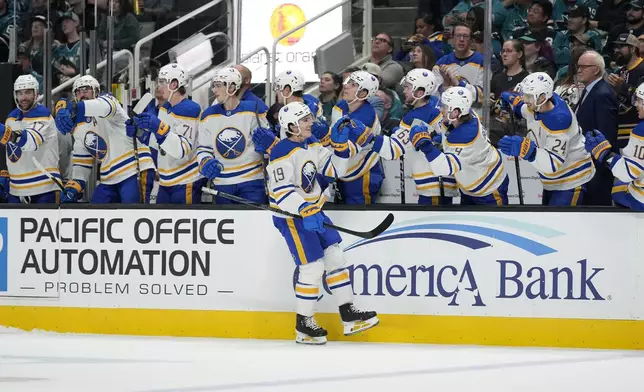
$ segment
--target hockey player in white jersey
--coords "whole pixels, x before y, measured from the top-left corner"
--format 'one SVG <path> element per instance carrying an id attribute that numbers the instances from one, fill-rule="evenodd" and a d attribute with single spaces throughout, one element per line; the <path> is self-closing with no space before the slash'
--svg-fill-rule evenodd
<path id="1" fill-rule="evenodd" d="M 215 189 L 259 203 L 265 204 L 267 200 L 263 168 L 263 153 L 255 150 L 252 141 L 252 134 L 258 127 L 269 128 L 265 112 L 257 112 L 256 102 L 241 101 L 239 97 L 239 89 L 242 84 L 241 74 L 235 68 L 229 67 L 218 71 L 213 80 L 214 91 L 218 104 L 211 106 L 203 112 L 199 127 L 198 158 L 201 175 L 214 182 Z M 234 202 L 216 195 L 216 204 L 234 204 Z"/>
<path id="2" fill-rule="evenodd" d="M 461 192 L 461 205 L 504 205 L 509 204 L 507 194 L 509 179 L 504 173 L 503 160 L 500 153 L 489 143 L 484 129 L 478 118 L 471 110 L 473 99 L 470 91 L 463 87 L 450 87 L 441 96 L 442 120 L 445 125 L 442 137 L 443 153 L 432 142 L 428 127 L 423 124 L 411 127 L 409 138 L 416 149 L 423 152 L 433 172 L 437 175 L 454 176 Z"/>
<path id="3" fill-rule="evenodd" d="M 327 331 L 318 325 L 314 318 L 314 310 L 319 296 L 323 275 L 326 269 L 326 282 L 339 308 L 339 312 L 344 325 L 344 335 L 351 335 L 373 327 L 379 322 L 375 311 L 359 311 L 354 307 L 351 279 L 342 250 L 339 245 L 342 239 L 336 230 L 324 227 L 324 223 L 332 223 L 321 209 L 325 200 L 318 180 L 318 173 L 331 181 L 343 173 L 349 163 L 347 159 L 357 153 L 357 147 L 350 139 L 350 127 L 333 126 L 330 135 L 330 145 L 333 151 L 322 146 L 315 138 L 311 138 L 313 117 L 307 105 L 297 102 L 284 106 L 279 113 L 280 127 L 287 132 L 287 138 L 282 140 L 273 148 L 268 168 L 271 205 L 287 212 L 301 215 L 303 219 L 286 218 L 278 214 L 273 215 L 273 222 L 286 241 L 293 259 L 298 266 L 298 276 L 295 290 L 296 300 L 296 342 L 307 344 L 322 344 L 326 342 Z"/>
<path id="4" fill-rule="evenodd" d="M 186 93 L 187 78 L 184 70 L 176 62 L 160 68 L 157 84 L 165 102 L 159 109 L 158 117 L 148 111 L 132 118 L 137 127 L 150 132 L 155 136 L 149 146 L 158 151 L 157 165 L 159 174 L 159 187 L 156 204 L 198 204 L 201 200 L 201 189 L 207 181 L 199 172 L 199 168 L 196 145 L 201 111 L 199 104 L 187 98 Z M 129 125 L 129 136 L 132 136 L 133 125 Z"/>
<path id="5" fill-rule="evenodd" d="M 633 95 L 635 101 L 633 106 L 637 109 L 640 122 L 632 131 L 627 145 L 618 155 L 610 151 L 612 147 L 601 132 L 593 131 L 587 132 L 585 136 L 585 148 L 595 159 L 599 164 L 607 164 L 618 181 L 613 188 L 612 198 L 619 205 L 624 206 L 636 211 L 644 211 L 644 83 L 638 87 Z"/>
<path id="6" fill-rule="evenodd" d="M 418 68 L 410 71 L 401 83 L 404 87 L 405 103 L 413 107 L 402 119 L 399 126 L 390 137 L 382 135 L 375 135 L 373 150 L 386 160 L 399 159 L 404 155 L 406 159 L 404 164 L 411 168 L 412 176 L 416 185 L 416 189 L 419 196 L 418 203 L 433 205 L 451 205 L 453 197 L 459 196 L 456 180 L 453 176 L 439 177 L 433 173 L 424 153 L 415 150 L 409 137 L 409 133 L 412 126 L 419 122 L 428 126 L 430 134 L 433 131 L 440 132 L 442 116 L 440 111 L 437 107 L 438 99 L 432 96 L 438 86 L 435 75 L 427 69 Z M 442 179 L 444 197 L 442 201 L 440 185 Z"/>
<path id="7" fill-rule="evenodd" d="M 54 177 L 60 181 L 58 137 L 54 121 L 48 108 L 37 103 L 39 87 L 38 81 L 31 75 L 20 75 L 14 83 L 14 98 L 17 108 L 10 112 L 5 124 L 0 124 L 0 143 L 6 146 L 7 165 L 9 176 L 9 187 L 3 191 L 8 192 L 8 202 L 13 203 L 25 202 L 30 203 L 58 203 L 60 196 L 59 186 L 35 166 L 32 159 L 34 158 Z"/>
<path id="8" fill-rule="evenodd" d="M 73 133 L 74 143 L 72 160 L 73 170 L 72 179 L 66 183 L 62 202 L 76 202 L 86 186 L 95 159 L 100 163 L 100 183 L 94 190 L 91 203 L 148 203 L 155 175 L 155 167 L 148 146 L 138 144 L 138 149 L 135 153 L 133 139 L 126 134 L 126 122 L 130 119 L 115 97 L 107 94 L 99 94 L 100 85 L 94 77 L 86 75 L 75 80 L 72 90 L 74 103 L 59 101 L 56 107 L 61 107 L 56 114 L 56 124 L 59 131 L 64 134 Z"/>
<path id="9" fill-rule="evenodd" d="M 294 102 L 303 102 L 308 106 L 315 119 L 323 118 L 322 107 L 318 99 L 311 95 L 303 93 L 305 84 L 304 76 L 298 70 L 287 70 L 277 75 L 275 82 L 275 89 L 277 94 L 278 102 L 284 105 Z"/>
<path id="10" fill-rule="evenodd" d="M 581 204 L 588 183 L 595 174 L 595 168 L 590 155 L 584 148 L 585 139 L 574 114 L 566 102 L 553 92 L 554 84 L 549 75 L 543 72 L 537 72 L 527 76 L 520 84 L 521 93 L 513 92 L 502 92 L 501 99 L 511 106 L 517 116 L 526 119 L 528 132 L 527 137 L 517 136 L 504 136 L 497 145 L 503 153 L 510 156 L 519 157 L 532 163 L 538 172 L 544 189 L 542 204 L 554 206 L 573 206 Z"/>

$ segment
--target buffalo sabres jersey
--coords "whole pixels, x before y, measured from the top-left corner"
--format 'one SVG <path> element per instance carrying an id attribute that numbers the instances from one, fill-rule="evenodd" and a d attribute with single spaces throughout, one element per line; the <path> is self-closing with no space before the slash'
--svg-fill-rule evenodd
<path id="1" fill-rule="evenodd" d="M 159 108 L 158 118 L 169 126 L 170 130 L 161 145 L 150 144 L 153 148 L 158 147 L 159 153 L 157 161 L 159 176 L 159 185 L 167 187 L 192 183 L 203 177 L 199 172 L 199 165 L 197 159 L 196 145 L 198 137 L 198 128 L 201 111 L 200 105 L 186 98 L 173 107 L 168 101 Z"/>
<path id="2" fill-rule="evenodd" d="M 621 152 L 622 156 L 613 158 L 610 163 L 612 172 L 618 180 L 626 184 L 617 185 L 613 188 L 613 192 L 622 191 L 627 188 L 628 192 L 638 201 L 644 204 L 644 122 L 640 122 L 632 131 L 628 144 Z"/>
<path id="3" fill-rule="evenodd" d="M 349 140 L 349 148 L 343 153 L 332 152 L 314 138 L 309 138 L 306 142 L 299 143 L 286 139 L 279 141 L 271 151 L 270 160 L 267 170 L 269 178 L 268 183 L 270 205 L 290 213 L 297 214 L 302 204 L 306 202 L 316 204 L 321 208 L 325 201 L 323 190 L 318 182 L 318 174 L 330 179 L 334 179 L 342 175 L 347 167 L 349 159 L 344 158 L 355 154 L 358 148 Z"/>
<path id="4" fill-rule="evenodd" d="M 457 58 L 455 52 L 449 54 L 444 56 L 438 60 L 433 68 L 433 72 L 436 76 L 440 91 L 444 90 L 442 85 L 444 80 L 440 72 L 440 66 L 445 65 L 450 69 L 455 71 L 459 83 L 458 86 L 466 88 L 471 91 L 475 104 L 482 104 L 483 98 L 483 83 L 484 79 L 483 56 L 481 53 L 475 51 L 472 55 L 464 59 Z"/>
<path id="5" fill-rule="evenodd" d="M 537 148 L 536 157 L 532 164 L 538 171 L 544 190 L 568 190 L 573 189 L 590 181 L 594 175 L 595 169 L 590 155 L 584 148 L 585 139 L 574 115 L 569 107 L 557 94 L 553 94 L 554 109 L 545 113 L 534 113 L 523 102 L 519 103 L 516 109 L 527 122 L 527 137 L 535 143 Z"/>
<path id="6" fill-rule="evenodd" d="M 266 126 L 266 112 L 256 113 L 257 106 L 254 102 L 243 101 L 233 110 L 226 110 L 222 104 L 212 105 L 202 113 L 199 129 L 198 163 L 212 156 L 222 164 L 224 168 L 221 174 L 213 182 L 218 185 L 231 185 L 264 178 L 263 171 L 263 154 L 255 151 L 251 136 L 253 131 L 260 126 Z"/>
<path id="7" fill-rule="evenodd" d="M 116 98 L 110 95 L 102 95 L 97 98 L 84 101 L 86 120 L 77 124 L 73 132 L 74 138 L 74 145 L 72 159 L 74 179 L 88 181 L 95 158 L 100 164 L 100 182 L 109 185 L 117 184 L 132 176 L 137 174 L 137 162 L 135 157 L 133 139 L 127 136 L 125 124 L 129 117 Z M 155 168 L 149 147 L 138 143 L 138 169 L 142 171 Z"/>
<path id="8" fill-rule="evenodd" d="M 454 176 L 460 189 L 464 194 L 475 197 L 482 197 L 492 194 L 502 183 L 505 179 L 502 155 L 487 141 L 486 133 L 477 116 L 473 115 L 471 120 L 454 128 L 449 126 L 442 138 L 443 152 L 430 163 L 433 173 L 441 175 L 450 175 Z"/>
<path id="9" fill-rule="evenodd" d="M 59 160 L 58 133 L 53 119 L 48 108 L 39 104 L 25 113 L 16 108 L 10 113 L 5 125 L 15 132 L 27 130 L 27 143 L 21 148 L 14 144 L 6 145 L 7 164 L 10 180 L 10 193 L 15 196 L 32 196 L 58 190 L 58 186 L 35 166 L 32 160 L 34 158 L 50 173 L 60 180 Z"/>
<path id="10" fill-rule="evenodd" d="M 436 107 L 437 99 L 433 96 L 427 104 L 410 110 L 403 118 L 398 129 L 391 137 L 377 135 L 373 150 L 386 160 L 400 159 L 403 154 L 406 158 L 405 165 L 409 164 L 418 194 L 425 196 L 440 196 L 440 185 L 439 176 L 433 173 L 429 163 L 422 152 L 416 150 L 409 139 L 411 126 L 423 123 L 427 125 L 430 132 L 434 130 L 438 131 L 442 117 L 440 112 Z M 455 197 L 459 196 L 456 180 L 453 176 L 443 176 L 444 196 L 449 197 Z"/>
<path id="11" fill-rule="evenodd" d="M 358 109 L 353 112 L 349 112 L 349 106 L 347 102 L 343 100 L 336 104 L 333 109 L 329 132 L 322 140 L 322 144 L 326 146 L 330 143 L 330 131 L 332 126 L 343 116 L 348 115 L 350 119 L 358 121 L 365 125 L 365 131 L 361 134 L 351 134 L 349 140 L 359 147 L 359 152 L 350 158 L 348 164 L 348 168 L 345 174 L 338 179 L 347 182 L 352 181 L 361 177 L 372 168 L 379 163 L 379 156 L 372 148 L 374 143 L 373 136 L 381 134 L 381 127 L 375 111 L 369 102 L 364 101 Z"/>

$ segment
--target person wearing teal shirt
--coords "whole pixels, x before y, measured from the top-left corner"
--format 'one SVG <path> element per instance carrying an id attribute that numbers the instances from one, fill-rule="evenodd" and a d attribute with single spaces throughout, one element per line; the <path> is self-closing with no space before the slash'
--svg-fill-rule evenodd
<path id="1" fill-rule="evenodd" d="M 586 6 L 573 5 L 568 11 L 568 21 L 567 23 L 568 29 L 563 31 L 558 32 L 552 45 L 555 59 L 555 63 L 558 68 L 568 65 L 570 59 L 571 49 L 571 37 L 578 35 L 584 34 L 588 36 L 590 40 L 588 46 L 599 51 L 601 47 L 601 36 L 595 29 L 589 29 L 590 14 L 589 10 Z"/>
<path id="2" fill-rule="evenodd" d="M 514 6 L 509 10 L 502 27 L 501 32 L 504 41 L 514 38 L 515 32 L 519 30 L 524 30 L 526 26 L 526 22 L 528 14 L 528 10 L 531 6 L 533 2 L 532 0 L 515 0 Z"/>

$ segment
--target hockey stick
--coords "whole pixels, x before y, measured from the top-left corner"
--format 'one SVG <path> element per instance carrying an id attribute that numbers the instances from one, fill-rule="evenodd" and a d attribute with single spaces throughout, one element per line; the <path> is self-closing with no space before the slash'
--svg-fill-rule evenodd
<path id="1" fill-rule="evenodd" d="M 517 178 L 517 182 L 519 198 L 520 205 L 524 205 L 523 191 L 521 178 L 520 165 L 519 157 L 515 157 L 515 169 Z M 512 130 L 512 135 L 516 135 L 517 133 L 516 129 L 516 125 L 514 113 L 514 109 L 512 106 L 510 109 L 510 119 Z"/>
<path id="2" fill-rule="evenodd" d="M 137 132 L 132 136 L 134 155 L 136 164 L 137 178 L 137 184 L 140 196 L 140 201 L 143 205 L 145 202 L 145 190 L 142 189 L 141 173 L 140 166 L 138 151 L 138 143 L 137 139 L 138 129 L 137 127 Z M 130 117 L 134 117 L 132 114 L 140 115 L 143 111 L 154 98 L 151 93 L 148 92 L 141 98 L 132 110 Z"/>
<path id="3" fill-rule="evenodd" d="M 66 192 L 63 184 L 60 180 L 55 177 L 42 166 L 35 157 L 32 157 L 32 161 L 37 168 L 38 170 L 44 174 L 50 179 L 59 187 L 62 192 Z"/>
<path id="4" fill-rule="evenodd" d="M 243 198 L 213 189 L 202 187 L 202 191 L 208 194 L 217 195 L 236 202 L 260 209 L 273 212 L 278 213 L 287 217 L 298 219 L 303 219 L 301 215 L 294 214 L 272 207 L 262 204 L 255 203 Z M 360 232 L 341 227 L 325 222 L 323 226 L 334 229 L 341 232 L 349 234 L 366 239 L 370 239 L 379 235 L 383 232 L 393 223 L 394 216 L 391 212 L 387 216 L 377 227 L 370 231 L 364 232 Z"/>
<path id="5" fill-rule="evenodd" d="M 400 178 L 401 198 L 401 204 L 406 204 L 405 174 L 404 157 L 405 156 L 401 156 L 400 159 Z"/>

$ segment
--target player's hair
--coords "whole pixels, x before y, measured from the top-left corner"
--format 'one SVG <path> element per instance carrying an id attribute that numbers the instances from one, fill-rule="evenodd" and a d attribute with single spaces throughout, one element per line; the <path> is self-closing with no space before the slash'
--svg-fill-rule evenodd
<path id="1" fill-rule="evenodd" d="M 177 91 L 182 95 L 186 95 L 187 91 L 185 87 L 186 86 L 181 86 Z"/>
<path id="2" fill-rule="evenodd" d="M 303 96 L 304 92 L 302 91 L 298 91 L 296 92 L 292 92 L 292 96 L 294 96 L 299 98 L 303 98 Z"/>
<path id="3" fill-rule="evenodd" d="M 458 119 L 461 124 L 471 122 L 473 118 L 473 115 L 470 113 L 466 113 L 468 114 L 462 115 L 458 118 L 460 119 Z"/>

